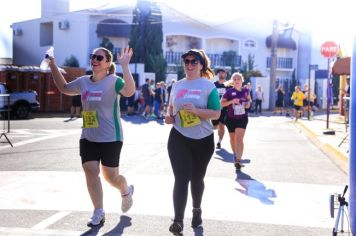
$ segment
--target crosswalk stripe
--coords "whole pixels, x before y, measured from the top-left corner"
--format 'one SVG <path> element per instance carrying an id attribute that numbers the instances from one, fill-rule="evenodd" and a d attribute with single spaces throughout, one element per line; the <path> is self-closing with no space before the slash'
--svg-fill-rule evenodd
<path id="1" fill-rule="evenodd" d="M 29 139 L 17 142 L 12 142 L 13 146 L 16 147 L 22 146 L 28 144 L 38 142 L 45 140 L 52 139 L 52 138 L 56 138 L 69 135 L 72 135 L 79 132 L 75 130 L 70 130 L 72 131 L 69 131 L 58 133 L 46 135 L 41 137 L 33 138 L 29 138 Z M 5 149 L 11 148 L 11 146 L 10 145 L 6 145 L 4 146 L 0 146 L 0 150 L 4 150 Z M 11 139 L 10 140 L 11 142 Z"/>
<path id="2" fill-rule="evenodd" d="M 72 212 L 70 211 L 61 211 L 57 213 L 48 218 L 33 226 L 32 229 L 37 230 L 45 229 L 49 226 L 61 219 L 70 214 Z"/>
<path id="3" fill-rule="evenodd" d="M 202 207 L 204 211 L 204 218 L 215 220 L 233 221 L 281 225 L 289 225 L 311 227 L 330 228 L 333 224 L 333 220 L 330 216 L 329 209 L 329 195 L 342 187 L 325 185 L 248 180 L 240 180 L 212 177 L 206 177 L 205 182 L 205 190 Z M 86 189 L 85 178 L 83 172 L 52 172 L 40 171 L 14 172 L 0 172 L 0 209 L 56 210 L 61 212 L 36 227 L 40 228 L 70 211 L 92 211 L 92 206 Z M 125 175 L 129 182 L 135 185 L 134 204 L 129 214 L 166 216 L 171 217 L 173 214 L 172 193 L 174 178 L 169 175 Z M 106 212 L 121 213 L 120 208 L 121 198 L 119 192 L 103 180 L 104 198 L 104 204 Z M 191 215 L 191 201 L 189 197 L 186 212 Z"/>

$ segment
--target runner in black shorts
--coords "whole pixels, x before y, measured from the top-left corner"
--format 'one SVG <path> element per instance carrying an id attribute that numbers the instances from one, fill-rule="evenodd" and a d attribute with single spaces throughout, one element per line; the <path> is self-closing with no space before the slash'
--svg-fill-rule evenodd
<path id="1" fill-rule="evenodd" d="M 221 142 L 223 138 L 225 131 L 225 124 L 226 108 L 222 108 L 221 113 L 221 114 L 218 120 L 212 120 L 212 125 L 213 123 L 214 129 L 218 129 L 218 139 L 219 137 L 216 147 L 218 149 L 222 148 L 221 147 Z M 214 82 L 215 85 L 218 91 L 220 99 L 225 93 L 227 88 L 224 83 L 225 83 L 227 75 L 227 72 L 223 69 L 218 69 L 217 71 L 218 79 L 219 77 L 218 81 Z"/>
<path id="2" fill-rule="evenodd" d="M 233 88 L 227 90 L 223 96 L 221 100 L 221 104 L 223 107 L 227 107 L 226 121 L 226 125 L 228 129 L 230 136 L 230 143 L 234 154 L 234 158 L 235 166 L 236 170 L 240 170 L 242 166 L 241 159 L 243 154 L 244 144 L 243 140 L 245 132 L 248 122 L 248 114 L 247 110 L 250 106 L 250 92 L 248 88 L 242 86 L 243 78 L 242 74 L 238 73 L 234 73 L 231 77 L 233 81 Z"/>

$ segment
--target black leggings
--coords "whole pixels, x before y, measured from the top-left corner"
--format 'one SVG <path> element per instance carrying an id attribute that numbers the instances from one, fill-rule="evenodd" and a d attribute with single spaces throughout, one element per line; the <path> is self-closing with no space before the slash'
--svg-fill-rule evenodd
<path id="1" fill-rule="evenodd" d="M 173 199 L 175 215 L 175 221 L 183 221 L 185 208 L 187 203 L 189 180 L 191 183 L 191 191 L 193 204 L 193 208 L 200 208 L 204 189 L 204 177 L 210 160 L 214 152 L 214 135 L 212 134 L 202 139 L 194 139 L 188 138 L 179 133 L 175 128 L 172 128 L 169 136 L 168 145 L 168 152 L 172 167 L 175 179 L 173 193 Z"/>

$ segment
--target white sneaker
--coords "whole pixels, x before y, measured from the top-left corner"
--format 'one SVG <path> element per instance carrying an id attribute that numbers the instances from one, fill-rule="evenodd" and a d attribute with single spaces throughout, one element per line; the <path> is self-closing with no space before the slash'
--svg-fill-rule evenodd
<path id="1" fill-rule="evenodd" d="M 123 213 L 127 212 L 132 206 L 133 205 L 133 201 L 132 196 L 134 192 L 134 187 L 135 186 L 131 185 L 129 187 L 128 185 L 129 194 L 128 192 L 127 196 L 122 196 L 122 198 L 121 209 Z"/>
<path id="2" fill-rule="evenodd" d="M 94 211 L 94 212 L 92 216 L 89 220 L 87 224 L 88 227 L 93 227 L 97 226 L 101 225 L 100 226 L 104 224 L 105 220 L 105 212 L 101 209 L 97 209 L 95 210 Z"/>

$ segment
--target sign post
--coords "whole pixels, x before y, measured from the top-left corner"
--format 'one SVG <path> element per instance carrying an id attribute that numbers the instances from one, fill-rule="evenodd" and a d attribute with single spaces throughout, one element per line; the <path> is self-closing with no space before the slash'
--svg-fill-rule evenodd
<path id="1" fill-rule="evenodd" d="M 323 43 L 320 50 L 321 54 L 326 58 L 327 58 L 328 76 L 327 98 L 327 116 L 326 129 L 329 129 L 329 124 L 330 108 L 332 100 L 332 83 L 330 69 L 330 58 L 334 57 L 337 55 L 339 48 L 337 44 L 335 42 L 331 41 L 326 41 L 328 42 Z M 326 131 L 325 134 L 335 134 L 335 132 L 332 132 Z"/>

